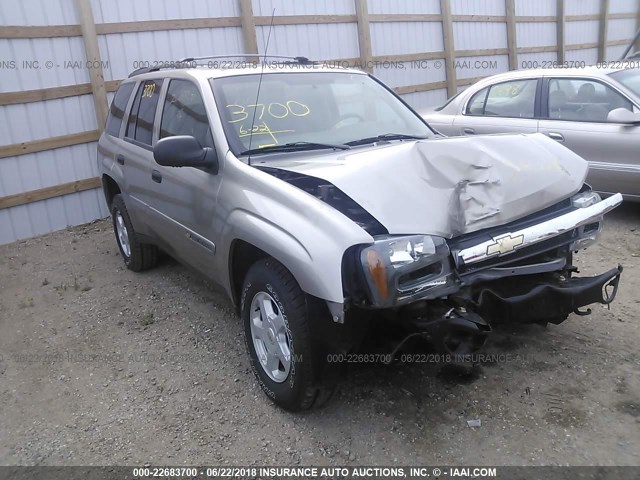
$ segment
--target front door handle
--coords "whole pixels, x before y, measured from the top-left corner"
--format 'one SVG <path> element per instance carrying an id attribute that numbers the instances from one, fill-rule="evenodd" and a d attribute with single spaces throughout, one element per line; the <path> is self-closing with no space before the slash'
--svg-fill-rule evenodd
<path id="1" fill-rule="evenodd" d="M 561 133 L 553 132 L 549 132 L 548 135 L 550 138 L 555 140 L 559 142 L 564 142 L 564 137 Z"/>
<path id="2" fill-rule="evenodd" d="M 123 165 L 124 165 L 125 161 L 125 157 L 122 155 L 117 155 L 116 160 L 118 164 Z"/>
<path id="3" fill-rule="evenodd" d="M 160 172 L 156 170 L 153 170 L 151 176 L 153 181 L 157 183 L 161 183 L 162 181 L 162 176 Z"/>
<path id="4" fill-rule="evenodd" d="M 467 127 L 463 129 L 463 132 L 466 134 L 475 134 L 475 130 L 473 128 Z"/>

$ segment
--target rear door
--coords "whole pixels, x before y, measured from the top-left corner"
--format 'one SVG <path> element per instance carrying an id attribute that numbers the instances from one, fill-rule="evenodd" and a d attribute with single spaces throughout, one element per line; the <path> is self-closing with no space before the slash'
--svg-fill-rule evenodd
<path id="1" fill-rule="evenodd" d="M 116 92 L 109 109 L 104 134 L 101 136 L 98 147 L 98 159 L 100 171 L 106 172 L 117 181 L 121 188 L 125 193 L 129 191 L 128 184 L 129 181 L 124 164 L 122 160 L 122 152 L 124 141 L 122 138 L 124 131 L 123 126 L 126 127 L 127 121 L 127 113 L 130 109 L 132 95 L 136 82 L 127 82 L 120 85 Z"/>
<path id="2" fill-rule="evenodd" d="M 636 112 L 638 107 L 614 87 L 599 79 L 584 77 L 557 77 L 545 78 L 543 89 L 543 118 L 540 122 L 540 132 L 561 143 L 588 161 L 590 166 L 587 180 L 595 190 L 608 193 L 638 194 L 640 175 L 638 160 L 640 149 L 640 126 L 612 123 L 607 120 L 608 113 L 615 108 L 625 108 Z"/>
<path id="3" fill-rule="evenodd" d="M 136 230 L 139 234 L 148 235 L 152 233 L 149 228 L 150 220 L 148 206 L 146 200 L 148 196 L 148 184 L 147 179 L 150 174 L 150 164 L 153 160 L 152 147 L 152 139 L 153 125 L 163 80 L 158 78 L 139 82 L 137 88 L 129 114 L 128 120 L 124 133 L 124 140 L 118 161 L 123 167 L 128 181 L 127 190 L 131 205 L 127 205 L 129 209 L 133 208 L 136 212 L 137 225 Z"/>
<path id="4" fill-rule="evenodd" d="M 491 85 L 475 93 L 462 108 L 462 112 L 453 120 L 452 135 L 467 135 L 501 133 L 536 133 L 538 128 L 539 104 L 539 86 L 542 80 L 535 78 L 509 80 Z"/>

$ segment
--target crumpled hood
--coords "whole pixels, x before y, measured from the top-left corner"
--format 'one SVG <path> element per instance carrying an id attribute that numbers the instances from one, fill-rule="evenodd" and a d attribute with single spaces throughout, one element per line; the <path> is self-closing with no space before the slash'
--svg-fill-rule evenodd
<path id="1" fill-rule="evenodd" d="M 431 234 L 448 238 L 507 223 L 548 207 L 579 191 L 583 184 L 588 170 L 588 163 L 573 152 L 541 134 L 509 134 L 472 137 L 439 138 L 421 141 L 397 143 L 371 149 L 338 152 L 334 155 L 323 154 L 294 161 L 284 159 L 267 163 L 271 167 L 296 172 L 328 181 L 344 192 L 372 215 L 392 234 Z"/>

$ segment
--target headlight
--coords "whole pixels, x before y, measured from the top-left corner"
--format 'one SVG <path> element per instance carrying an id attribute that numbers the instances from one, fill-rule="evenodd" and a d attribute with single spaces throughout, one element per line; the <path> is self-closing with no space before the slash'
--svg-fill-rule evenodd
<path id="1" fill-rule="evenodd" d="M 417 236 L 415 237 L 405 237 L 398 239 L 394 239 L 387 242 L 389 258 L 392 266 L 399 266 L 413 263 L 423 257 L 432 255 L 436 253 L 436 249 L 434 241 L 431 236 Z"/>
<path id="2" fill-rule="evenodd" d="M 439 237 L 420 235 L 415 236 L 389 237 L 377 240 L 374 244 L 363 249 L 360 257 L 371 294 L 373 303 L 379 306 L 391 306 L 403 298 L 407 298 L 425 289 L 446 284 L 446 277 L 449 272 L 449 249 L 444 239 Z"/>

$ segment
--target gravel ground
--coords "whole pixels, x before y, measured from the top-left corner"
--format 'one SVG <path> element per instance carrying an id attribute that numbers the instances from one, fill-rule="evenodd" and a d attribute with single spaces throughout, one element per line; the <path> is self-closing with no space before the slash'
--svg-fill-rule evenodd
<path id="1" fill-rule="evenodd" d="M 0 247 L 0 464 L 57 465 L 225 464 L 348 465 L 441 464 L 533 465 L 548 464 L 597 465 L 640 465 L 640 383 L 639 328 L 640 206 L 628 204 L 611 213 L 601 243 L 577 256 L 583 274 L 596 274 L 622 263 L 625 267 L 618 297 L 610 311 L 597 304 L 589 317 L 574 316 L 559 326 L 504 327 L 494 332 L 476 366 L 436 364 L 351 365 L 332 401 L 325 408 L 297 415 L 278 410 L 264 396 L 251 373 L 242 338 L 241 325 L 228 300 L 195 274 L 167 258 L 154 270 L 139 275 L 124 269 L 108 220 Z M 470 428 L 466 421 L 480 419 L 481 427 Z"/>

